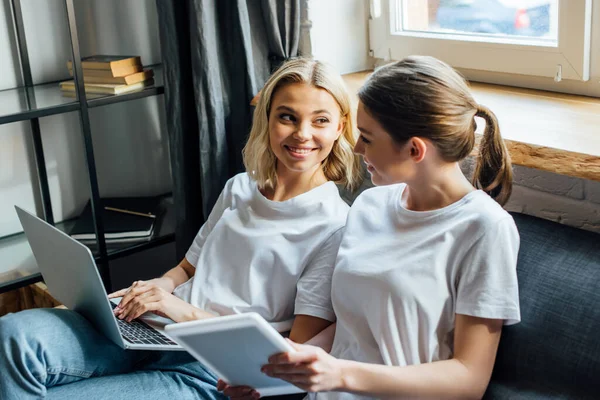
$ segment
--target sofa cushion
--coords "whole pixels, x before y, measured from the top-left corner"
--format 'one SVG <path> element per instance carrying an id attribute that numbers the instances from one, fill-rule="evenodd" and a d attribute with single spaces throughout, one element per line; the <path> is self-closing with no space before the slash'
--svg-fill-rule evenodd
<path id="1" fill-rule="evenodd" d="M 572 396 L 547 387 L 537 387 L 531 384 L 525 385 L 498 383 L 492 381 L 489 386 L 484 399 L 520 400 L 571 400 L 575 398 Z"/>
<path id="2" fill-rule="evenodd" d="M 517 266 L 522 320 L 519 324 L 504 327 L 491 383 L 485 396 L 492 399 L 589 398 L 600 398 L 600 250 L 600 235 L 522 214 L 513 214 L 521 239 L 521 244 Z"/>

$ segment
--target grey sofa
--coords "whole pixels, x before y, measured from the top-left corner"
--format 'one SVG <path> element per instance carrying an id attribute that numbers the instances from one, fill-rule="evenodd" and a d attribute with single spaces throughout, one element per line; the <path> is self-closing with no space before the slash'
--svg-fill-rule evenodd
<path id="1" fill-rule="evenodd" d="M 520 293 L 521 323 L 504 328 L 492 378 L 484 399 L 600 399 L 600 235 L 529 216 L 513 213 L 521 238 L 521 244 L 517 266 Z"/>

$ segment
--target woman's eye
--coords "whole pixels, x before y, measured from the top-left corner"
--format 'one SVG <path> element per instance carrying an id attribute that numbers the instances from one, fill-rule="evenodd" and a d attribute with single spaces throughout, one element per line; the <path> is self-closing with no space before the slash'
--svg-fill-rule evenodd
<path id="1" fill-rule="evenodd" d="M 282 114 L 278 117 L 281 119 L 285 121 L 294 121 L 294 117 L 290 114 Z"/>
<path id="2" fill-rule="evenodd" d="M 317 120 L 316 118 L 316 123 L 320 124 L 324 124 L 329 122 L 330 121 L 326 118 L 318 118 Z"/>
<path id="3" fill-rule="evenodd" d="M 365 144 L 369 144 L 371 143 L 370 140 L 366 139 L 363 135 L 360 135 L 360 140 L 362 140 Z"/>

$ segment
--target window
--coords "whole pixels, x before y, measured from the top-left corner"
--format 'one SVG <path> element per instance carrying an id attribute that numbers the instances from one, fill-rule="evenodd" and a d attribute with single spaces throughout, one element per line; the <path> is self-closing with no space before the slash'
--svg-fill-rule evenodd
<path id="1" fill-rule="evenodd" d="M 590 48 L 592 0 L 371 0 L 370 45 L 373 57 L 398 60 L 412 54 L 423 54 L 435 56 L 458 68 L 548 77 L 558 80 L 566 79 L 588 81 L 590 74 Z"/>

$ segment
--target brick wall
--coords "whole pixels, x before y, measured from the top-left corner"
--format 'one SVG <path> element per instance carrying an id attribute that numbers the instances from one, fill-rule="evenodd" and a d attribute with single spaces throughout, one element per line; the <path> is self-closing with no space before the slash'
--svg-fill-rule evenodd
<path id="1" fill-rule="evenodd" d="M 510 211 L 514 211 L 554 221 L 575 227 L 600 233 L 600 182 L 564 176 L 544 171 L 514 165 L 514 183 L 512 196 L 504 208 Z M 461 165 L 464 173 L 470 178 L 474 164 L 474 158 L 467 158 Z"/>

